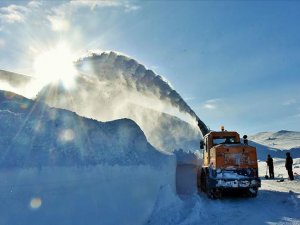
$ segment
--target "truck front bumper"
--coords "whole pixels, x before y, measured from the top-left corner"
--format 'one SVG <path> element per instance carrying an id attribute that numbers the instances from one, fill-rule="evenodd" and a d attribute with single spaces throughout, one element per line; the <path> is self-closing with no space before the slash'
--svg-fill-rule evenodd
<path id="1" fill-rule="evenodd" d="M 212 188 L 220 188 L 229 189 L 234 188 L 232 189 L 239 188 L 257 188 L 261 187 L 261 181 L 259 178 L 255 178 L 231 179 L 227 179 L 211 178 L 209 182 L 209 186 Z"/>

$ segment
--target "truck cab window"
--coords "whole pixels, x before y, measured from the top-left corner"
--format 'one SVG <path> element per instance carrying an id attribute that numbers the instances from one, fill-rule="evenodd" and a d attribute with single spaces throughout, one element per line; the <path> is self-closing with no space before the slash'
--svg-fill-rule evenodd
<path id="1" fill-rule="evenodd" d="M 231 144 L 235 143 L 235 141 L 234 137 L 226 137 L 224 138 L 214 138 L 213 141 L 213 145 L 224 144 Z"/>

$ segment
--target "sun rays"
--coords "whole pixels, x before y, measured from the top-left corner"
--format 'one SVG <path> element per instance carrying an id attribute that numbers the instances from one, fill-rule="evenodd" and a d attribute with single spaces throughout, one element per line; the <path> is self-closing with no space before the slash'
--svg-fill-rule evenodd
<path id="1" fill-rule="evenodd" d="M 72 88 L 75 84 L 75 80 L 77 73 L 73 63 L 74 58 L 70 48 L 66 43 L 62 42 L 57 45 L 57 46 L 46 51 L 43 51 L 35 58 L 33 67 L 35 72 L 35 77 L 40 80 L 43 84 L 47 84 L 57 82 L 61 82 L 66 89 Z"/>

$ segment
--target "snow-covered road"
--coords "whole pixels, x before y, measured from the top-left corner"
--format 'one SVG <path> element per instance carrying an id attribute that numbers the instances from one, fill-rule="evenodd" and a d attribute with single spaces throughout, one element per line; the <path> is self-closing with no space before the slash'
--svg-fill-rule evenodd
<path id="1" fill-rule="evenodd" d="M 201 224 L 218 225 L 228 224 L 232 225 L 277 224 L 300 225 L 300 179 L 296 176 L 294 181 L 287 180 L 287 173 L 284 167 L 284 159 L 274 159 L 276 164 L 275 171 L 275 177 L 282 175 L 285 179 L 284 182 L 277 182 L 277 179 L 273 180 L 268 180 L 264 179 L 265 169 L 265 162 L 259 162 L 260 174 L 262 181 L 262 186 L 259 190 L 257 198 L 245 198 L 238 196 L 227 195 L 221 199 L 215 200 L 208 199 L 204 193 L 188 195 L 173 196 L 165 193 L 164 198 L 168 200 L 171 204 L 159 206 L 148 222 L 148 224 L 155 225 L 165 224 L 166 225 L 176 224 L 185 225 L 197 225 Z M 299 168 L 295 168 L 294 171 L 299 174 Z M 180 191 L 182 192 L 183 185 L 180 185 Z M 185 175 L 187 180 L 189 176 Z"/>
<path id="2" fill-rule="evenodd" d="M 165 206 L 154 216 L 153 216 L 148 224 L 155 225 L 163 224 L 168 225 L 174 224 L 187 225 L 205 224 L 216 225 L 231 224 L 229 225 L 276 224 L 281 224 L 300 225 L 300 195 L 299 188 L 300 184 L 299 180 L 295 181 L 287 181 L 280 183 L 273 180 L 262 180 L 262 186 L 257 197 L 255 198 L 248 198 L 228 196 L 218 200 L 212 200 L 207 198 L 205 194 L 201 193 L 199 194 L 180 196 L 180 200 L 174 201 L 172 205 Z"/>

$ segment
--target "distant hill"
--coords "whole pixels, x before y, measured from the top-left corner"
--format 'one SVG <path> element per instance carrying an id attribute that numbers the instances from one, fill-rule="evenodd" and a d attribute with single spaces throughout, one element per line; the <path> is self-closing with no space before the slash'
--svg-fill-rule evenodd
<path id="1" fill-rule="evenodd" d="M 249 139 L 260 144 L 273 148 L 284 150 L 288 150 L 292 148 L 300 148 L 300 132 L 283 130 L 281 130 L 277 132 L 261 132 L 254 135 L 249 136 Z"/>
<path id="2" fill-rule="evenodd" d="M 281 130 L 277 132 L 262 132 L 249 136 L 249 143 L 257 147 L 258 154 L 258 158 L 263 159 L 267 158 L 267 154 L 271 154 L 273 157 L 284 158 L 285 158 L 285 153 L 289 151 L 294 158 L 299 158 L 300 156 L 300 132 L 294 131 Z"/>

